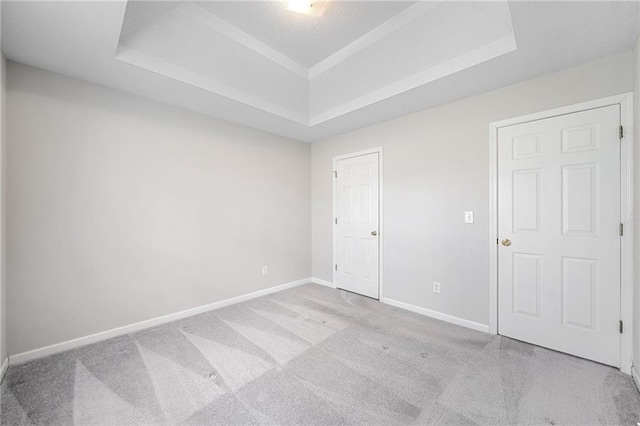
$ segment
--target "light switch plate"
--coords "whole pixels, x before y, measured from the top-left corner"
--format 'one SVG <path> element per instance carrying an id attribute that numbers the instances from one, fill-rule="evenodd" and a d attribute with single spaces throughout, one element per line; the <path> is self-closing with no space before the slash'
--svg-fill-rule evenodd
<path id="1" fill-rule="evenodd" d="M 464 223 L 467 224 L 471 224 L 474 222 L 474 218 L 473 211 L 468 211 L 464 212 Z"/>

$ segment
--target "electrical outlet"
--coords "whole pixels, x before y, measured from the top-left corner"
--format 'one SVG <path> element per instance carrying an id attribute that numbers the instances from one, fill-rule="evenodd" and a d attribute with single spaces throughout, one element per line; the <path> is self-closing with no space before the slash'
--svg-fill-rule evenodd
<path id="1" fill-rule="evenodd" d="M 435 282 L 434 280 L 433 285 L 433 292 L 439 294 L 440 294 L 441 285 L 440 282 Z"/>
<path id="2" fill-rule="evenodd" d="M 263 266 L 262 269 L 262 275 L 268 275 L 268 268 L 267 266 Z"/>

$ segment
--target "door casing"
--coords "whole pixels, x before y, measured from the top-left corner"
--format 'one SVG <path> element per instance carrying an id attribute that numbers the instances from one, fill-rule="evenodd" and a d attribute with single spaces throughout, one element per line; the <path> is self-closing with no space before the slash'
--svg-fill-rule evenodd
<path id="1" fill-rule="evenodd" d="M 336 248 L 337 240 L 335 219 L 337 216 L 336 203 L 337 191 L 337 179 L 334 177 L 337 169 L 337 161 L 360 156 L 374 153 L 378 153 L 378 189 L 379 193 L 378 204 L 379 202 L 378 211 L 379 218 L 378 237 L 379 250 L 378 263 L 378 287 L 379 289 L 378 300 L 383 301 L 383 284 L 384 234 L 383 207 L 383 151 L 382 147 L 378 147 L 333 157 L 332 167 L 333 191 L 332 227 L 333 227 L 332 235 L 333 265 L 337 265 L 337 250 Z M 333 286 L 337 285 L 337 272 L 334 266 L 333 271 Z"/>
<path id="2" fill-rule="evenodd" d="M 498 334 L 498 238 L 498 164 L 497 149 L 499 128 L 573 113 L 613 105 L 620 105 L 621 116 L 620 120 L 624 133 L 621 143 L 621 222 L 624 226 L 624 234 L 621 240 L 621 319 L 625 325 L 621 338 L 621 350 L 620 371 L 631 375 L 633 338 L 633 250 L 634 235 L 633 222 L 633 178 L 634 174 L 633 153 L 633 92 L 622 94 L 559 108 L 490 123 L 489 127 L 490 137 L 490 202 L 489 206 L 490 234 L 490 258 L 489 329 L 491 334 Z"/>

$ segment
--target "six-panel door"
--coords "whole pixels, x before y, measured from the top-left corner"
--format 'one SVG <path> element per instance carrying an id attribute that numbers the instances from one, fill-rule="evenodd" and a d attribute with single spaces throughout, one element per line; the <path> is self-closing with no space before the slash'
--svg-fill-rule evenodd
<path id="1" fill-rule="evenodd" d="M 499 276 L 499 334 L 615 366 L 620 365 L 620 234 L 620 141 L 619 136 L 620 114 L 619 105 L 615 105 L 502 128 L 498 132 Z"/>
<path id="2" fill-rule="evenodd" d="M 379 295 L 378 285 L 379 251 L 378 234 L 379 208 L 378 153 L 364 155 L 345 159 L 337 160 L 336 195 L 336 237 L 336 287 L 377 299 Z"/>

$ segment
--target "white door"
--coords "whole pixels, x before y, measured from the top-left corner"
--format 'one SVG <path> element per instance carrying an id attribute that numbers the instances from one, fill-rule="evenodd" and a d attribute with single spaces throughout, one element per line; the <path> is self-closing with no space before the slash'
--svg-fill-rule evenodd
<path id="1" fill-rule="evenodd" d="M 620 216 L 620 105 L 614 105 L 502 128 L 498 130 L 499 276 L 499 334 L 614 366 L 620 365 Z"/>
<path id="2" fill-rule="evenodd" d="M 346 290 L 377 299 L 379 295 L 379 286 L 378 282 L 379 270 L 379 160 L 377 152 L 336 161 L 335 214 L 335 251 L 336 257 L 335 274 L 337 287 Z"/>

